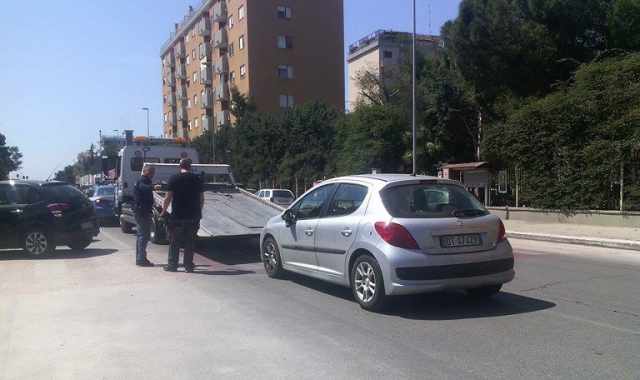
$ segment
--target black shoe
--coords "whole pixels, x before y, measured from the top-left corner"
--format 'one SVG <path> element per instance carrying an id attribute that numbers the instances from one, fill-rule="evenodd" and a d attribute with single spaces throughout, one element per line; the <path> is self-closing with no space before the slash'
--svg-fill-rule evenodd
<path id="1" fill-rule="evenodd" d="M 142 267 L 154 267 L 155 265 L 149 261 L 148 260 L 144 260 L 146 261 L 136 262 L 136 264 L 137 266 Z"/>
<path id="2" fill-rule="evenodd" d="M 169 272 L 177 272 L 177 268 L 172 266 L 168 266 L 168 265 L 164 267 L 164 271 Z"/>
<path id="3" fill-rule="evenodd" d="M 195 265 L 184 265 L 185 271 L 188 273 L 193 273 L 195 268 Z"/>

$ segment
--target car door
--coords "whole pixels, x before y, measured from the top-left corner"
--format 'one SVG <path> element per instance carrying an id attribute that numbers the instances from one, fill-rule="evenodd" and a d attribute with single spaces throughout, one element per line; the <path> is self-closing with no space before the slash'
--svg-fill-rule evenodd
<path id="1" fill-rule="evenodd" d="M 14 186 L 7 184 L 0 184 L 0 248 L 19 248 L 18 230 L 19 222 L 22 211 L 21 207 L 16 202 L 16 194 Z"/>
<path id="2" fill-rule="evenodd" d="M 286 212 L 295 215 L 294 220 L 290 225 L 285 227 L 284 231 L 280 235 L 280 246 L 285 264 L 299 269 L 308 270 L 314 270 L 318 267 L 315 252 L 315 237 L 317 224 L 335 189 L 335 185 L 329 184 L 318 188 L 308 194 L 300 200 L 291 208 Z"/>
<path id="3" fill-rule="evenodd" d="M 366 210 L 366 205 L 368 190 L 367 186 L 349 183 L 344 183 L 339 185 L 327 208 L 326 214 L 319 222 L 316 228 L 316 253 L 319 270 L 331 276 L 343 277 L 345 273 L 346 255 L 356 238 L 360 221 Z"/>

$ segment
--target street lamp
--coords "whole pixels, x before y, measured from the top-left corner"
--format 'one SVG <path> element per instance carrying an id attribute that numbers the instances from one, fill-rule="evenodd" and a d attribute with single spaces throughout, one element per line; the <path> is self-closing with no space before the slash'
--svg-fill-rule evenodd
<path id="1" fill-rule="evenodd" d="M 412 175 L 416 176 L 417 172 L 416 141 L 416 0 L 413 0 L 413 23 L 412 46 L 412 156 L 413 160 L 412 171 Z"/>
<path id="2" fill-rule="evenodd" d="M 141 110 L 146 111 L 147 121 L 147 137 L 151 136 L 150 135 L 149 118 L 150 108 L 148 107 L 142 107 Z"/>

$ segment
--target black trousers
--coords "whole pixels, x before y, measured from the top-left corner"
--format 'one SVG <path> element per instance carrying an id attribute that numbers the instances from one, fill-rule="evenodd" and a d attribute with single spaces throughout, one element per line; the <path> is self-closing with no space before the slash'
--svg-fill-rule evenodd
<path id="1" fill-rule="evenodd" d="M 185 267 L 194 267 L 193 259 L 194 255 L 193 252 L 194 244 L 199 228 L 199 220 L 171 220 L 168 227 L 170 245 L 169 249 L 168 264 L 170 267 L 177 268 L 179 261 L 179 254 L 180 248 L 184 248 L 184 255 L 183 262 Z"/>

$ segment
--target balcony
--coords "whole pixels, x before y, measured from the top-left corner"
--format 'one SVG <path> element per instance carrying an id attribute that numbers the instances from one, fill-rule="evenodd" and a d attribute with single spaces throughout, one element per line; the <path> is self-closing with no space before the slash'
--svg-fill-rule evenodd
<path id="1" fill-rule="evenodd" d="M 221 79 L 219 85 L 218 83 L 215 89 L 215 94 L 216 100 L 223 101 L 228 101 L 229 99 L 229 88 L 227 80 Z"/>
<path id="2" fill-rule="evenodd" d="M 205 68 L 201 70 L 200 76 L 202 84 L 207 85 L 211 85 L 212 83 L 212 74 L 210 69 L 209 66 L 206 66 Z"/>
<path id="3" fill-rule="evenodd" d="M 183 80 L 187 80 L 186 67 L 185 65 L 178 65 L 176 71 L 176 75 L 177 79 Z"/>
<path id="4" fill-rule="evenodd" d="M 175 113 L 170 113 L 168 117 L 167 122 L 171 127 L 176 127 L 177 125 L 177 117 Z"/>
<path id="5" fill-rule="evenodd" d="M 203 115 L 202 118 L 202 128 L 204 131 L 209 130 L 211 130 L 212 125 L 211 121 L 212 121 L 210 116 L 206 115 Z"/>
<path id="6" fill-rule="evenodd" d="M 188 114 L 186 110 L 183 106 L 182 106 L 178 108 L 177 113 L 177 120 L 180 121 L 187 121 L 188 119 Z"/>
<path id="7" fill-rule="evenodd" d="M 228 17 L 228 13 L 226 1 L 225 0 L 221 0 L 217 2 L 216 2 L 213 7 L 213 12 L 212 19 L 215 23 L 216 22 L 222 23 L 227 22 Z"/>
<path id="8" fill-rule="evenodd" d="M 176 81 L 175 74 L 172 72 L 170 72 L 167 76 L 168 86 L 174 88 L 176 85 Z"/>
<path id="9" fill-rule="evenodd" d="M 225 74 L 229 72 L 229 66 L 228 57 L 225 55 L 221 57 L 215 65 L 215 72 L 218 74 Z"/>
<path id="10" fill-rule="evenodd" d="M 226 29 L 221 29 L 214 34 L 213 43 L 213 47 L 216 48 L 220 49 L 224 49 L 227 47 L 228 43 L 228 35 Z"/>
<path id="11" fill-rule="evenodd" d="M 186 51 L 185 46 L 183 42 L 179 42 L 174 49 L 174 52 L 176 59 L 180 59 L 181 60 L 186 58 Z"/>
<path id="12" fill-rule="evenodd" d="M 224 110 L 222 111 L 218 111 L 216 114 L 216 124 L 219 128 L 220 127 L 230 124 L 230 114 L 228 110 Z"/>
<path id="13" fill-rule="evenodd" d="M 168 96 L 167 97 L 167 104 L 171 107 L 175 107 L 176 105 L 176 97 L 173 93 Z"/>
<path id="14" fill-rule="evenodd" d="M 197 25 L 197 31 L 200 36 L 205 37 L 209 37 L 211 34 L 211 26 L 208 19 L 207 18 L 203 18 Z"/>
<path id="15" fill-rule="evenodd" d="M 211 49 L 210 45 L 205 43 L 206 44 L 201 44 L 199 48 L 199 57 L 202 63 L 203 62 L 209 62 L 211 59 Z"/>
<path id="16" fill-rule="evenodd" d="M 165 68 L 172 68 L 175 66 L 175 62 L 174 58 L 173 53 L 169 53 L 168 56 L 167 54 L 163 60 L 163 64 Z"/>
<path id="17" fill-rule="evenodd" d="M 213 101 L 212 96 L 210 91 L 205 91 L 205 93 L 201 95 L 201 108 L 204 109 L 208 109 L 212 108 L 213 104 Z"/>
<path id="18" fill-rule="evenodd" d="M 184 101 L 188 99 L 187 90 L 186 92 L 186 87 L 182 86 L 179 86 L 177 90 L 177 99 L 181 101 Z"/>

